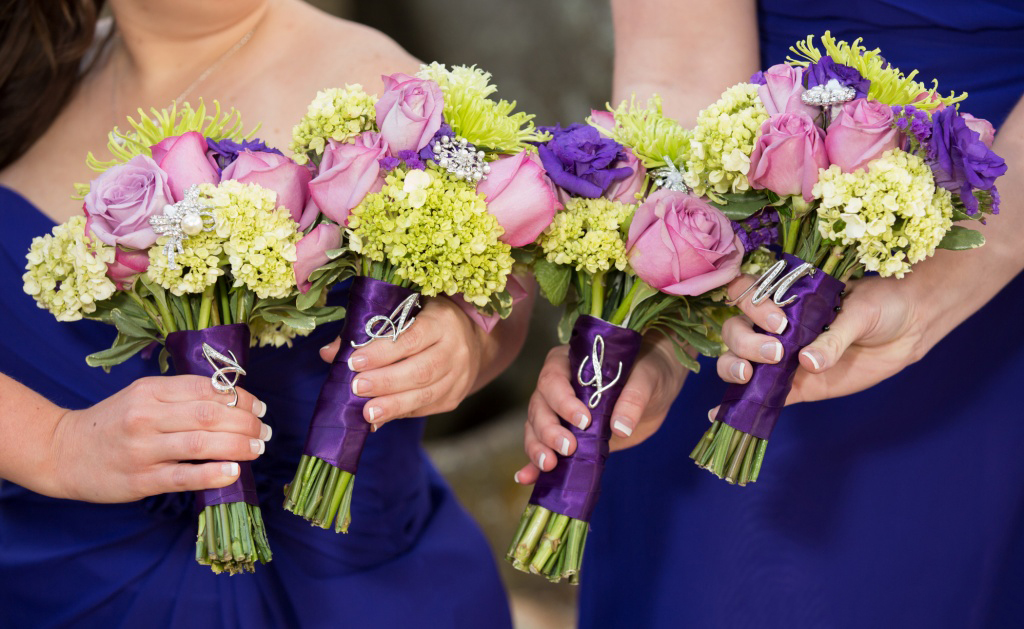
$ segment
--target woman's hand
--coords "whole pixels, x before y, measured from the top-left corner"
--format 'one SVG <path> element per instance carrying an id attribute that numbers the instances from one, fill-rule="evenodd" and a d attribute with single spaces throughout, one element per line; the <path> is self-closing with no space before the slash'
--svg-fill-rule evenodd
<path id="1" fill-rule="evenodd" d="M 813 342 L 800 352 L 799 366 L 786 404 L 840 397 L 863 390 L 895 374 L 924 356 L 927 349 L 924 333 L 927 326 L 919 320 L 915 299 L 910 296 L 907 281 L 869 277 L 854 282 L 843 301 L 841 310 L 834 323 Z M 780 334 L 787 324 L 783 310 L 768 300 L 755 307 L 747 296 L 738 305 L 745 314 L 728 320 L 723 327 L 723 338 L 730 350 L 718 359 L 717 370 L 721 378 L 732 383 L 746 383 L 752 375 L 752 363 L 776 363 L 782 358 L 782 345 L 772 337 L 753 332 L 753 324 Z M 754 279 L 746 276 L 735 280 L 728 290 L 731 297 L 741 294 Z"/>
<path id="2" fill-rule="evenodd" d="M 483 348 L 487 334 L 475 324 L 449 298 L 429 298 L 413 324 L 395 340 L 376 340 L 351 354 L 348 367 L 356 374 L 352 383 L 354 394 L 367 399 L 364 409 L 364 418 L 373 425 L 374 430 L 392 419 L 424 416 L 453 410 L 473 390 L 483 363 Z M 337 339 L 320 351 L 324 361 L 332 362 L 338 351 L 341 341 Z"/>
<path id="3" fill-rule="evenodd" d="M 47 495 L 101 503 L 127 502 L 162 493 L 225 487 L 235 481 L 239 473 L 238 461 L 252 460 L 261 455 L 273 431 L 258 419 L 266 413 L 266 405 L 239 387 L 237 407 L 226 406 L 233 396 L 215 392 L 209 378 L 182 374 L 178 376 L 141 378 L 116 394 L 85 410 L 64 412 L 54 430 L 51 448 L 54 478 Z M 214 462 L 186 463 L 193 460 Z"/>
<path id="4" fill-rule="evenodd" d="M 583 430 L 590 424 L 591 416 L 586 404 L 576 398 L 570 382 L 571 378 L 567 345 L 552 349 L 539 376 L 537 388 L 530 400 L 525 431 L 525 450 L 531 462 L 515 473 L 515 481 L 524 485 L 535 482 L 541 470 L 552 471 L 557 464 L 556 452 L 566 456 L 576 451 L 576 438 L 560 423 L 559 416 Z M 609 444 L 612 451 L 628 448 L 643 442 L 658 430 L 680 390 L 688 372 L 675 357 L 671 341 L 660 334 L 646 337 L 642 349 L 613 410 L 611 421 L 613 435 Z"/>

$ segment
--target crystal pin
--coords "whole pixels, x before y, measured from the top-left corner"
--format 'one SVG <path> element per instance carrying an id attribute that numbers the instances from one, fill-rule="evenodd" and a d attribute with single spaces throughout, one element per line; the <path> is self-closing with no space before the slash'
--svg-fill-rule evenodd
<path id="1" fill-rule="evenodd" d="M 802 102 L 809 105 L 813 105 L 825 107 L 840 104 L 854 99 L 856 95 L 856 90 L 852 87 L 845 86 L 841 84 L 835 79 L 830 79 L 825 85 L 818 85 L 804 92 L 801 96 Z"/>
<path id="2" fill-rule="evenodd" d="M 458 179 L 476 183 L 487 177 L 491 169 L 489 165 L 484 161 L 485 155 L 484 151 L 479 151 L 464 138 L 452 138 L 445 136 L 434 142 L 431 148 L 435 155 L 436 162 L 439 167 L 455 175 Z"/>
<path id="3" fill-rule="evenodd" d="M 210 206 L 203 205 L 199 198 L 199 187 L 193 184 L 186 191 L 183 199 L 177 203 L 165 205 L 162 213 L 150 217 L 149 222 L 155 233 L 161 236 L 168 236 L 168 240 L 163 247 L 163 252 L 167 256 L 169 269 L 176 269 L 176 255 L 185 253 L 182 244 L 184 240 L 199 233 L 212 231 L 217 225 Z"/>

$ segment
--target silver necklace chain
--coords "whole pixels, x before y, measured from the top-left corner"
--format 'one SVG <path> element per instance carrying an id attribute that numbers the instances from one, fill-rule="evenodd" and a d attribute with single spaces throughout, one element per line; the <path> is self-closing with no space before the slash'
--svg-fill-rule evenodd
<path id="1" fill-rule="evenodd" d="M 230 58 L 247 44 L 256 30 L 256 25 L 246 33 L 230 48 L 218 58 L 197 77 L 179 96 L 174 99 L 174 104 L 180 104 L 200 85 Z"/>

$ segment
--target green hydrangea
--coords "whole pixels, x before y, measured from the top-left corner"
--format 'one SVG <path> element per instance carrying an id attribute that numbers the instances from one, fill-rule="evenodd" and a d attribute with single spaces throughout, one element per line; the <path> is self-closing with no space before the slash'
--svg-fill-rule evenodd
<path id="1" fill-rule="evenodd" d="M 202 232 L 183 241 L 183 253 L 178 253 L 175 258 L 176 268 L 169 268 L 168 259 L 164 252 L 164 246 L 168 240 L 167 236 L 161 236 L 149 250 L 149 267 L 146 273 L 149 279 L 177 296 L 202 293 L 206 288 L 215 284 L 218 278 L 224 274 L 223 264 L 224 260 L 223 238 L 215 232 Z"/>
<path id="2" fill-rule="evenodd" d="M 328 140 L 332 139 L 342 143 L 350 141 L 364 131 L 376 130 L 376 117 L 375 108 L 377 96 L 367 94 L 359 84 L 353 84 L 340 88 L 331 88 L 319 92 L 307 108 L 307 113 L 293 129 L 291 148 L 296 162 L 303 164 L 308 162 L 310 153 L 322 155 Z"/>
<path id="3" fill-rule="evenodd" d="M 867 171 L 844 174 L 836 164 L 821 172 L 812 192 L 821 202 L 817 210 L 819 232 L 827 240 L 848 246 L 855 245 L 859 260 L 868 271 L 876 271 L 882 276 L 903 277 L 913 264 L 933 255 L 937 246 L 952 226 L 952 198 L 949 192 L 935 186 L 933 175 L 924 158 L 893 148 L 869 164 Z"/>
<path id="4" fill-rule="evenodd" d="M 426 296 L 462 293 L 466 300 L 480 307 L 486 306 L 491 296 L 503 291 L 513 264 L 510 247 L 499 240 L 504 231 L 493 215 L 488 213 L 484 199 L 471 184 L 457 180 L 450 174 L 433 169 L 408 171 L 397 169 L 387 176 L 382 191 L 367 196 L 350 214 L 348 220 L 349 247 L 366 259 L 391 265 L 397 277 L 416 287 Z"/>
<path id="5" fill-rule="evenodd" d="M 632 215 L 636 206 L 600 198 L 595 199 L 575 198 L 567 203 L 564 210 L 557 213 L 552 222 L 538 239 L 538 244 L 549 262 L 562 265 L 571 265 L 578 271 L 585 271 L 591 274 L 601 273 L 612 269 L 625 270 L 628 263 L 621 227 Z"/>
<path id="6" fill-rule="evenodd" d="M 683 164 L 689 155 L 691 131 L 684 128 L 674 119 L 664 116 L 660 97 L 655 95 L 643 106 L 637 104 L 634 96 L 627 104 L 624 100 L 616 109 L 609 109 L 614 116 L 615 128 L 607 133 L 612 139 L 629 148 L 645 167 L 649 169 L 667 166 L 666 157 L 676 165 Z M 600 127 L 592 118 L 588 118 L 588 124 Z"/>
<path id="7" fill-rule="evenodd" d="M 250 323 L 251 336 L 250 341 L 250 347 L 280 347 L 285 346 L 292 347 L 294 338 L 308 336 L 314 330 L 301 330 L 290 326 L 283 322 L 270 323 L 261 318 L 257 318 Z"/>
<path id="8" fill-rule="evenodd" d="M 691 138 L 689 156 L 685 163 L 684 181 L 699 196 L 743 192 L 750 188 L 747 176 L 757 134 L 763 122 L 768 119 L 768 114 L 758 96 L 757 86 L 749 83 L 741 83 L 726 90 L 718 101 L 698 114 L 697 124 Z"/>
<path id="9" fill-rule="evenodd" d="M 741 273 L 757 277 L 761 275 L 776 262 L 775 256 L 765 247 L 759 247 L 745 255 L 741 267 Z"/>
<path id="10" fill-rule="evenodd" d="M 84 216 L 76 216 L 52 229 L 51 233 L 33 239 L 27 258 L 26 272 L 23 276 L 23 290 L 36 300 L 38 306 L 51 312 L 58 321 L 75 321 L 96 311 L 96 303 L 110 298 L 116 290 L 115 284 L 106 276 L 107 265 L 114 262 L 115 249 L 98 240 L 87 237 L 85 231 L 86 220 Z"/>
<path id="11" fill-rule="evenodd" d="M 510 102 L 503 100 L 495 101 L 488 98 L 498 89 L 490 82 L 491 74 L 475 67 L 454 66 L 449 71 L 444 65 L 436 63 L 423 65 L 417 74 L 419 78 L 433 80 L 439 85 L 444 95 L 444 119 L 456 134 L 481 149 L 497 153 L 512 154 L 530 148 L 530 143 L 545 141 L 550 137 L 536 130 L 533 121 L 534 115 L 523 112 L 512 113 L 516 106 L 515 101 Z"/>

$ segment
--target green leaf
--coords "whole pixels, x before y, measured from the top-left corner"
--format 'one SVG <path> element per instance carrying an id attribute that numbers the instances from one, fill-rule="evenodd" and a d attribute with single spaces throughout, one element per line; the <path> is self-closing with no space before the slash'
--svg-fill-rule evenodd
<path id="1" fill-rule="evenodd" d="M 137 338 L 147 338 L 151 340 L 158 339 L 152 330 L 152 325 L 148 318 L 143 318 L 139 319 L 128 314 L 120 308 L 114 308 L 110 313 L 111 322 L 117 327 L 118 331 L 128 337 Z"/>
<path id="2" fill-rule="evenodd" d="M 770 204 L 769 200 L 761 193 L 728 193 L 719 195 L 724 199 L 724 203 L 712 201 L 709 203 L 718 208 L 731 220 L 738 221 L 748 218 L 766 206 Z"/>
<path id="3" fill-rule="evenodd" d="M 159 367 L 162 374 L 168 372 L 169 368 L 169 362 L 170 354 L 166 347 L 162 347 L 159 353 L 158 358 Z"/>
<path id="4" fill-rule="evenodd" d="M 568 343 L 574 325 L 580 314 L 578 308 L 567 308 L 560 318 L 557 329 L 559 341 L 561 343 Z"/>
<path id="5" fill-rule="evenodd" d="M 939 249 L 956 250 L 968 250 L 977 248 L 985 245 L 985 238 L 980 232 L 959 226 L 954 225 L 937 246 Z"/>
<path id="6" fill-rule="evenodd" d="M 673 341 L 673 347 L 677 360 L 686 368 L 695 373 L 699 373 L 700 369 L 700 365 L 698 361 L 687 353 L 682 345 L 674 340 Z"/>
<path id="7" fill-rule="evenodd" d="M 568 266 L 556 264 L 541 257 L 534 262 L 534 274 L 543 295 L 554 305 L 559 306 L 564 302 L 571 281 L 572 269 Z"/>
<path id="8" fill-rule="evenodd" d="M 120 364 L 124 362 L 142 350 L 150 344 L 152 340 L 148 338 L 126 340 L 122 335 L 118 335 L 113 346 L 111 348 L 90 354 L 86 358 L 87 364 L 94 367 L 102 367 L 109 372 L 109 367 Z"/>

